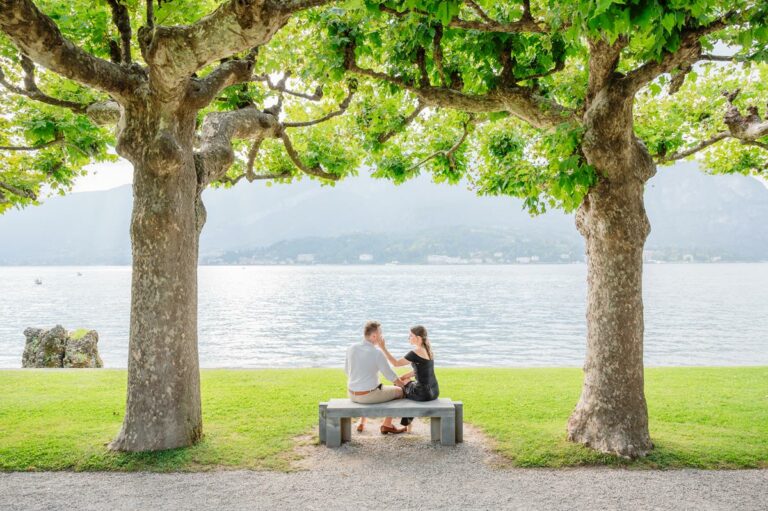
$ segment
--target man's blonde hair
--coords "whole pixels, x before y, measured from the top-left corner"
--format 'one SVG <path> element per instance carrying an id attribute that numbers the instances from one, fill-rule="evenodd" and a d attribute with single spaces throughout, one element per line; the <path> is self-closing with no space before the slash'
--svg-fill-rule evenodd
<path id="1" fill-rule="evenodd" d="M 367 338 L 381 328 L 381 324 L 379 322 L 375 321 L 369 321 L 365 324 L 364 331 L 364 336 Z"/>

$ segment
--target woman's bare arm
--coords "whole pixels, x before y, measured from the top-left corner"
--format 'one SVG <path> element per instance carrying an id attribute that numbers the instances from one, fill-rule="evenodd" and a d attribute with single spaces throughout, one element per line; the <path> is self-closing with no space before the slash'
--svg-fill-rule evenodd
<path id="1" fill-rule="evenodd" d="M 397 359 L 390 353 L 386 347 L 385 341 L 382 339 L 379 344 L 379 346 L 387 359 L 392 366 L 399 367 L 409 365 L 410 363 L 406 358 Z"/>

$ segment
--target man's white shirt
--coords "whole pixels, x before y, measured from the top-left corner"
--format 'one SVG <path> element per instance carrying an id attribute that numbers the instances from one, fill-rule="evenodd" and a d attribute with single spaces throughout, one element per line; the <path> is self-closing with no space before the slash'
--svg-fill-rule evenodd
<path id="1" fill-rule="evenodd" d="M 346 358 L 345 371 L 348 377 L 348 389 L 356 392 L 369 391 L 375 389 L 379 384 L 379 371 L 386 378 L 391 381 L 395 381 L 398 377 L 394 371 L 390 366 L 384 354 L 372 344 L 366 340 L 348 346 Z"/>

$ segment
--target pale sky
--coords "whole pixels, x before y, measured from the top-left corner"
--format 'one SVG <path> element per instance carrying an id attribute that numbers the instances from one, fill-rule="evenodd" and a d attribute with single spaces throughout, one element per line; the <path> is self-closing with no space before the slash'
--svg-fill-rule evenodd
<path id="1" fill-rule="evenodd" d="M 107 163 L 91 164 L 86 167 L 89 171 L 88 175 L 78 178 L 73 188 L 72 192 L 82 192 L 104 190 L 114 188 L 126 184 L 132 183 L 133 173 L 132 165 L 126 160 L 121 158 L 117 163 Z"/>
<path id="2" fill-rule="evenodd" d="M 132 165 L 126 160 L 121 158 L 117 163 L 103 163 L 88 165 L 88 175 L 79 178 L 73 188 L 72 193 L 104 190 L 114 188 L 126 184 L 132 183 L 133 175 Z M 756 177 L 768 189 L 768 179 Z"/>

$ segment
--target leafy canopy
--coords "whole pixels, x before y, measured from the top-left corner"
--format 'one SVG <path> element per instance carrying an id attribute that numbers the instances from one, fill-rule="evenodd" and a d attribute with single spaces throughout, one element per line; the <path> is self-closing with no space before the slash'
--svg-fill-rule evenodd
<path id="1" fill-rule="evenodd" d="M 466 179 L 479 193 L 520 196 L 533 214 L 555 206 L 572 212 L 599 178 L 599 172 L 586 163 L 580 149 L 584 129 L 581 120 L 588 105 L 589 67 L 593 52 L 589 41 L 602 41 L 621 46 L 616 72 L 628 74 L 645 66 L 661 66 L 635 98 L 635 132 L 659 163 L 667 156 L 692 148 L 715 133 L 725 131 L 724 116 L 728 105 L 722 91 L 742 88 L 736 106 L 765 105 L 768 34 L 768 3 L 749 1 L 699 0 L 653 1 L 632 0 L 500 2 L 493 1 L 395 0 L 350 0 L 338 7 L 308 14 L 306 27 L 321 44 L 307 58 L 310 75 L 338 80 L 349 72 L 364 76 L 362 106 L 355 121 L 364 134 L 367 163 L 376 169 L 374 175 L 400 182 L 428 170 L 437 181 L 457 182 Z M 768 150 L 731 138 L 707 147 L 701 158 L 704 167 L 711 172 L 765 173 Z M 516 90 L 542 99 L 542 110 L 553 105 L 573 114 L 556 123 L 538 127 L 516 109 L 498 101 L 492 105 L 481 104 L 484 99 L 511 96 Z M 688 68 L 673 66 L 665 70 L 665 59 L 681 49 L 689 32 L 722 23 L 700 37 L 701 57 L 720 51 L 732 60 L 728 62 L 701 61 Z M 436 90 L 455 92 L 453 101 L 433 101 Z M 448 158 L 446 154 L 467 132 L 462 145 Z M 672 78 L 683 79 L 684 86 L 675 92 Z"/>
<path id="2" fill-rule="evenodd" d="M 346 114 L 307 128 L 289 128 L 302 164 L 340 176 L 354 174 L 361 163 L 372 167 L 374 176 L 402 182 L 426 170 L 436 181 L 467 182 L 479 193 L 520 196 L 533 214 L 554 207 L 573 211 L 600 177 L 598 170 L 588 165 L 581 151 L 584 128 L 581 120 L 589 101 L 590 40 L 622 46 L 615 72 L 627 74 L 647 66 L 659 65 L 682 48 L 687 32 L 719 22 L 723 24 L 700 38 L 702 56 L 720 53 L 730 61 L 703 60 L 690 66 L 663 68 L 642 87 L 635 99 L 634 131 L 661 164 L 690 151 L 711 172 L 765 173 L 768 162 L 766 136 L 746 142 L 728 135 L 705 145 L 728 130 L 723 120 L 731 104 L 721 93 L 741 89 L 732 104 L 742 111 L 758 105 L 758 116 L 765 116 L 768 45 L 768 3 L 751 0 L 596 0 L 470 1 L 448 0 L 346 0 L 297 15 L 258 53 L 254 72 L 277 79 L 290 70 L 287 86 L 311 96 L 317 84 L 323 84 L 322 100 L 315 102 L 280 93 L 261 80 L 228 87 L 199 116 L 200 123 L 208 113 L 254 105 L 263 110 L 284 97 L 281 119 L 299 121 L 320 118 L 340 103 L 348 92 L 350 74 L 357 75 L 355 99 Z M 44 104 L 0 85 L 0 155 L 0 210 L 33 203 L 48 190 L 65 193 L 89 163 L 115 160 L 113 127 L 99 127 L 84 113 Z M 66 38 L 104 60 L 110 58 L 109 40 L 120 40 L 107 5 L 77 1 L 41 0 L 36 4 L 58 24 Z M 80 105 L 107 100 L 105 96 L 37 66 L 34 83 L 48 96 Z M 290 181 L 300 176 L 279 140 L 265 140 L 255 165 L 259 173 L 279 175 L 278 181 Z M 190 24 L 215 8 L 216 1 L 186 2 L 162 2 L 154 9 L 157 25 Z M 0 32 L 0 66 L 6 83 L 20 87 L 25 81 L 24 64 L 17 49 Z M 250 142 L 233 141 L 239 159 L 215 185 L 229 185 L 244 173 Z M 134 32 L 146 22 L 141 2 L 125 0 Z M 548 117 L 546 122 L 532 122 L 531 113 L 510 102 L 516 93 L 531 100 L 526 105 Z M 134 60 L 143 65 L 135 37 L 131 40 Z M 451 100 L 434 100 L 437 92 L 451 94 Z M 350 69 L 350 53 L 358 70 Z M 202 78 L 215 66 L 199 71 Z"/>

